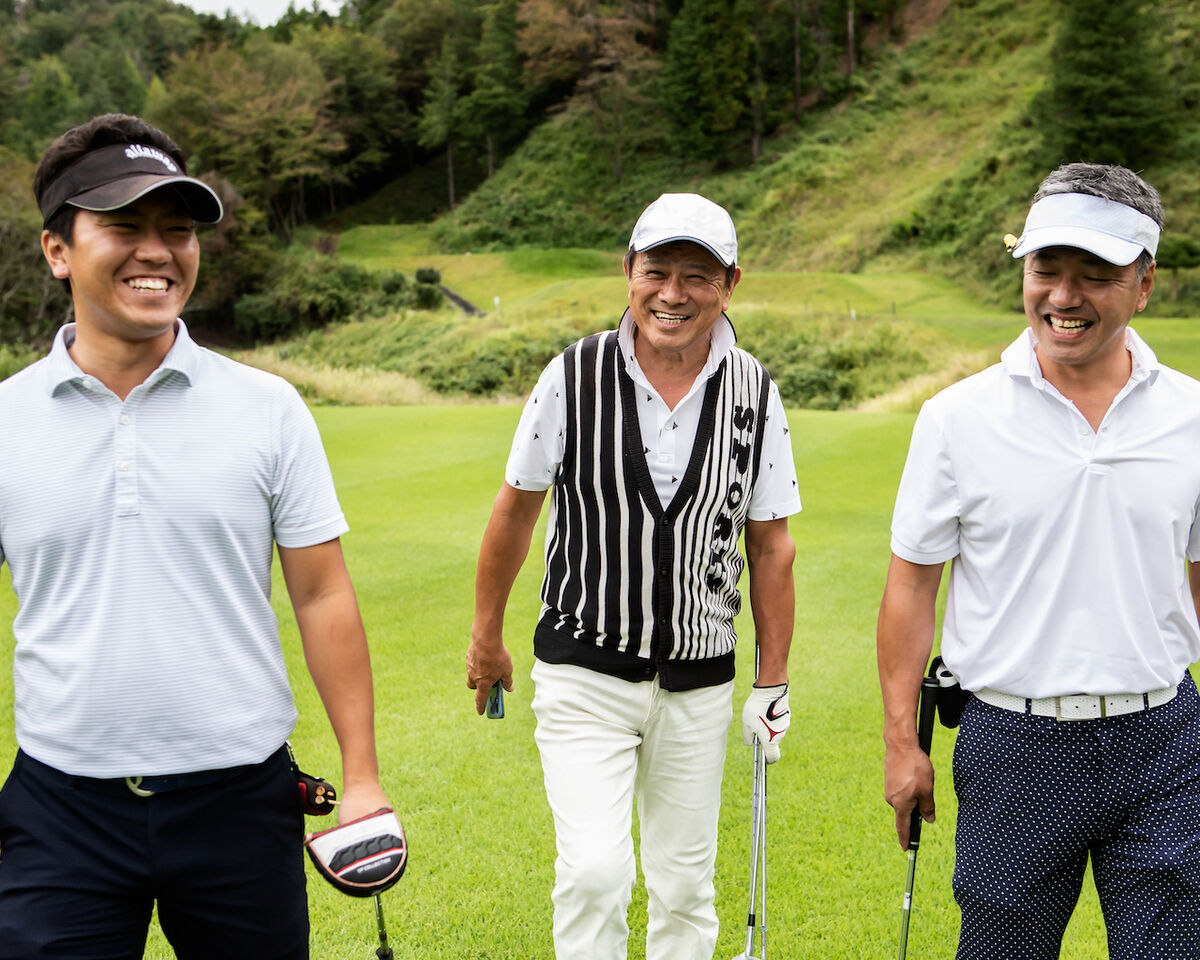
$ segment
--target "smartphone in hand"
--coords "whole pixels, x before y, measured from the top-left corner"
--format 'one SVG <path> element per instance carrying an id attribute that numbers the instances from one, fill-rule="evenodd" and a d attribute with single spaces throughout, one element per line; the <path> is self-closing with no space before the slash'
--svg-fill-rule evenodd
<path id="1" fill-rule="evenodd" d="M 485 713 L 487 718 L 492 719 L 500 719 L 504 718 L 503 686 L 501 681 L 497 681 L 490 690 L 486 703 Z"/>

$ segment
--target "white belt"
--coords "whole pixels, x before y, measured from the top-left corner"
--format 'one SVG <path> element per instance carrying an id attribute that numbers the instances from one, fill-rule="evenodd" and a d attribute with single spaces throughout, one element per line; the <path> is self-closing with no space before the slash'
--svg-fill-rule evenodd
<path id="1" fill-rule="evenodd" d="M 1088 695 L 1083 694 L 1038 698 L 1024 698 L 987 688 L 972 692 L 976 697 L 988 704 L 1011 711 L 1055 718 L 1061 721 L 1085 720 L 1109 717 L 1145 711 L 1169 702 L 1176 695 L 1177 686 L 1173 685 L 1141 694 Z"/>

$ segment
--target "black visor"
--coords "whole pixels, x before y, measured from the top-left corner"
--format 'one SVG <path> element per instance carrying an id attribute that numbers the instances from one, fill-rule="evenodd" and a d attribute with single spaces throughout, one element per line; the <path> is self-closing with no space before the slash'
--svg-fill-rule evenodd
<path id="1" fill-rule="evenodd" d="M 139 144 L 113 144 L 87 153 L 52 180 L 41 197 L 39 206 L 45 223 L 65 204 L 97 212 L 116 210 L 161 187 L 173 185 L 185 203 L 192 218 L 199 222 L 215 223 L 221 219 L 223 211 L 219 198 L 207 184 L 186 174 L 170 156 L 158 148 Z"/>

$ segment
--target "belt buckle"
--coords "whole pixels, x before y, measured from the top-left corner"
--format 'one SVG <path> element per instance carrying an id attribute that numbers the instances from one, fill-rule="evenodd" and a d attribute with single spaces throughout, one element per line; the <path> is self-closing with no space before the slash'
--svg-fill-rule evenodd
<path id="1" fill-rule="evenodd" d="M 1102 718 L 1105 714 L 1103 699 L 1096 696 L 1083 694 L 1061 696 L 1056 698 L 1056 719 L 1060 721 L 1070 721 Z"/>
<path id="2" fill-rule="evenodd" d="M 125 777 L 125 784 L 132 793 L 140 797 L 150 797 L 155 795 L 155 791 L 144 789 L 140 786 L 145 779 L 143 776 Z"/>

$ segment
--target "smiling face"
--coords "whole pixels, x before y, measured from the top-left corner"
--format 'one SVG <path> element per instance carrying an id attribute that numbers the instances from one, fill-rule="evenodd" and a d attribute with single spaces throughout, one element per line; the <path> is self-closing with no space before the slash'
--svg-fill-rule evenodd
<path id="1" fill-rule="evenodd" d="M 109 212 L 77 211 L 70 245 L 57 235 L 45 231 L 42 238 L 43 250 L 55 277 L 70 280 L 76 323 L 97 335 L 130 343 L 140 343 L 160 337 L 173 337 L 174 324 L 194 288 L 199 264 L 199 248 L 193 221 L 183 201 L 170 189 L 159 189 L 118 210 Z"/>
<path id="2" fill-rule="evenodd" d="M 1128 363 L 1124 342 L 1125 329 L 1133 315 L 1146 307 L 1153 286 L 1154 264 L 1142 278 L 1138 277 L 1136 262 L 1125 266 L 1109 263 L 1082 249 L 1071 247 L 1050 247 L 1028 253 L 1024 262 L 1023 297 L 1026 315 L 1037 342 L 1038 359 L 1048 376 L 1047 368 L 1069 368 L 1074 375 L 1112 372 Z"/>
<path id="3" fill-rule="evenodd" d="M 695 243 L 684 241 L 664 245 L 635 255 L 627 271 L 629 307 L 638 335 L 635 347 L 640 363 L 644 357 L 702 365 L 708 353 L 710 331 L 730 302 L 734 288 L 740 278 L 740 268 L 736 268 L 731 282 L 727 283 L 725 267 L 710 251 Z"/>

